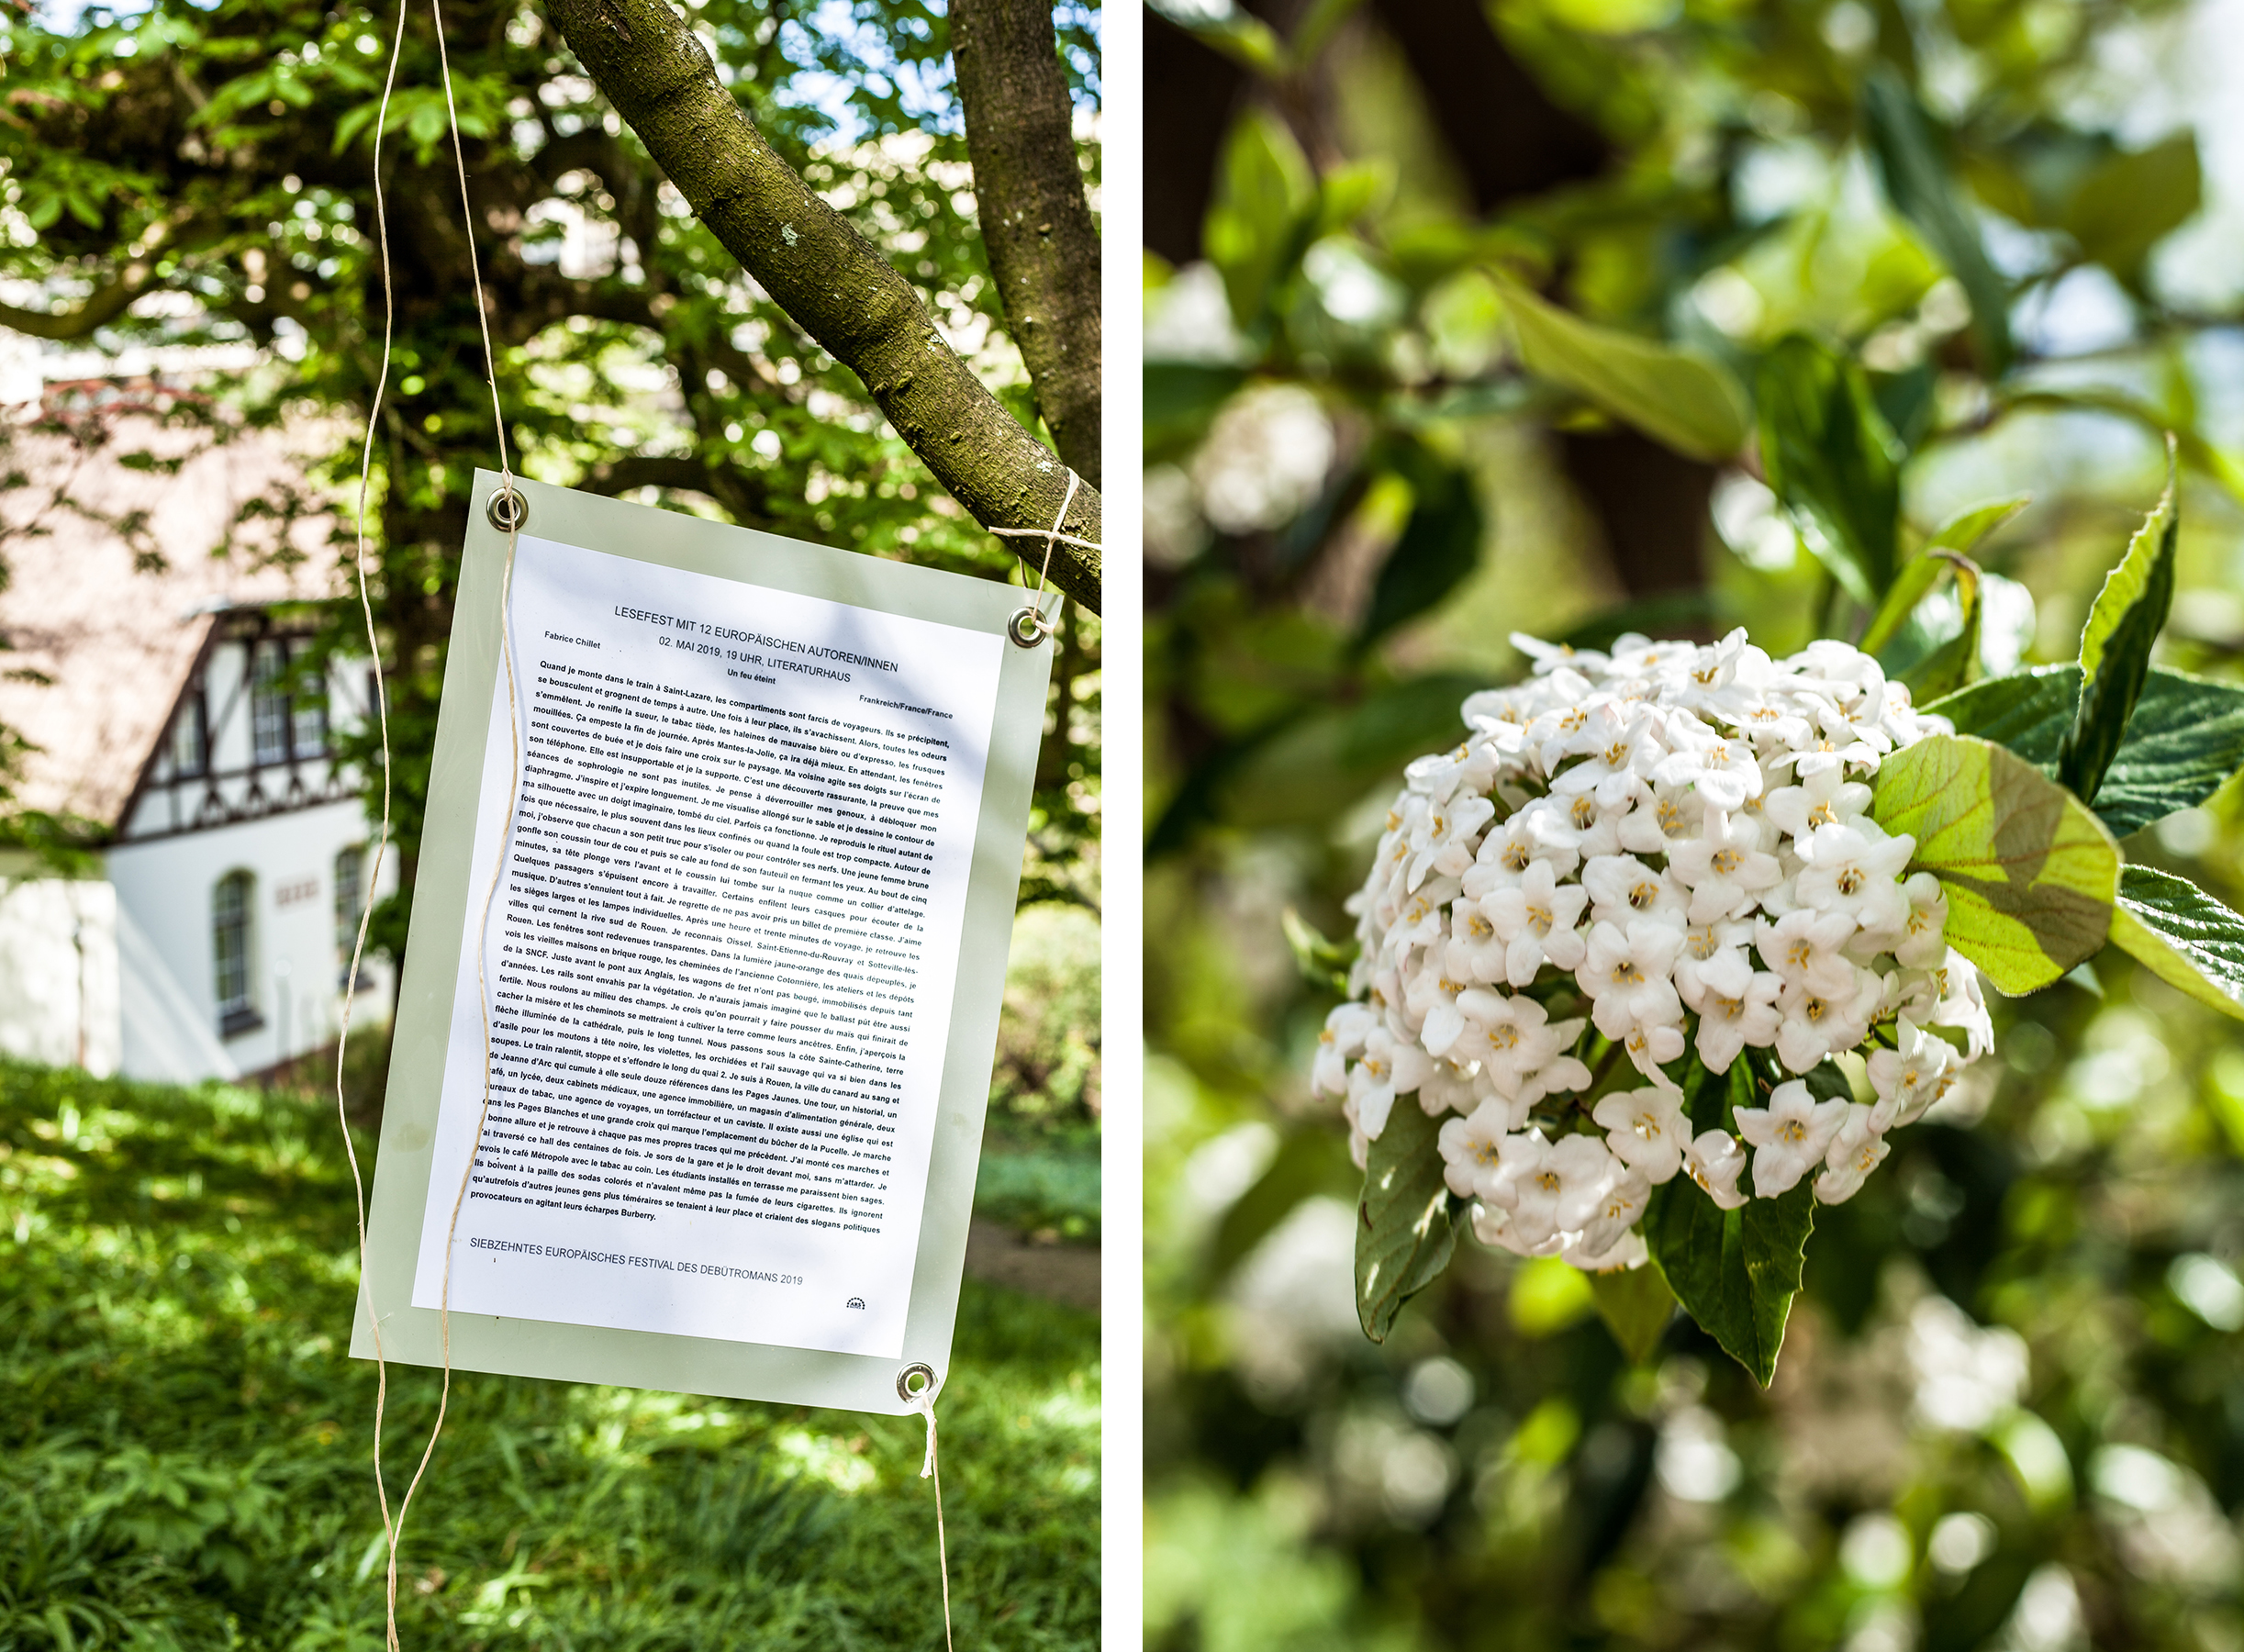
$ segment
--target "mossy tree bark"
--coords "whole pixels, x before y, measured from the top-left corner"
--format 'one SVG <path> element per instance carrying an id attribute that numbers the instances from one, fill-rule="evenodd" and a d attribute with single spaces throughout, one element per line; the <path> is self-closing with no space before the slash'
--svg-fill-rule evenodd
<path id="1" fill-rule="evenodd" d="M 1084 189 L 1072 133 L 1072 109 L 1047 0 L 952 0 L 949 11 L 953 50 L 976 184 L 978 222 L 1009 323 L 1031 377 L 1040 411 L 1064 460 L 1093 486 L 1100 486 L 1100 248 Z"/>
<path id="2" fill-rule="evenodd" d="M 972 516 L 986 527 L 1043 530 L 1051 527 L 1067 491 L 1066 468 L 1015 420 L 944 340 L 906 281 L 776 152 L 718 77 L 704 47 L 669 0 L 553 0 L 549 14 L 586 71 L 713 234 L 806 332 L 863 380 L 892 426 Z M 1100 603 L 1100 560 L 1096 551 L 1061 543 L 1052 557 L 1051 582 L 1096 612 Z M 1077 488 L 1062 530 L 1095 545 L 1100 539 L 1100 499 L 1094 486 Z M 1008 541 L 1033 567 L 1043 561 L 1044 541 L 1020 537 Z"/>

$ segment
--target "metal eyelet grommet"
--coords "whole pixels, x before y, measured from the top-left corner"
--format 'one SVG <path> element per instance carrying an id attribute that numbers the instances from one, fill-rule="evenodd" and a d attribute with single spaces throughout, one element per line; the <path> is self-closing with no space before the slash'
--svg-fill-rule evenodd
<path id="1" fill-rule="evenodd" d="M 902 1368 L 896 1382 L 899 1399 L 908 1403 L 915 1402 L 936 1385 L 936 1374 L 931 1366 L 923 1362 L 915 1362 Z M 917 1378 L 918 1387 L 912 1386 Z"/>
<path id="2" fill-rule="evenodd" d="M 528 500 L 516 489 L 510 486 L 503 486 L 491 495 L 486 504 L 486 517 L 493 526 L 502 532 L 515 532 L 526 524 L 529 513 Z"/>
<path id="3" fill-rule="evenodd" d="M 1032 649 L 1041 644 L 1051 632 L 1051 628 L 1035 608 L 1032 607 L 1016 611 L 1008 621 L 1007 635 L 1015 645 L 1026 649 Z"/>

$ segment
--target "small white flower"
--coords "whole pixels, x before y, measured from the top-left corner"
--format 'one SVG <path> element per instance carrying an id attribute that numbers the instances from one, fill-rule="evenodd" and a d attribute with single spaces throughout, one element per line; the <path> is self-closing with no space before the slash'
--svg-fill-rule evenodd
<path id="1" fill-rule="evenodd" d="M 1619 823 L 1628 805 L 1609 808 L 1600 803 L 1593 793 L 1580 793 L 1564 800 L 1553 798 L 1536 798 L 1521 812 L 1528 817 L 1528 825 L 1545 850 L 1567 850 L 1585 859 L 1619 853 Z"/>
<path id="2" fill-rule="evenodd" d="M 1861 817 L 1870 808 L 1872 794 L 1869 786 L 1845 780 L 1842 768 L 1833 767 L 1805 776 L 1799 784 L 1772 790 L 1764 798 L 1762 808 L 1765 815 L 1791 838 L 1801 840 L 1819 825 L 1847 823 Z"/>
<path id="3" fill-rule="evenodd" d="M 1770 972 L 1758 972 L 1750 977 L 1744 991 L 1735 998 L 1712 993 L 1695 1007 L 1700 1016 L 1696 1043 L 1699 1056 L 1711 1073 L 1725 1072 L 1746 1046 L 1767 1048 L 1776 1041 L 1780 1018 L 1777 1002 L 1781 988 L 1781 979 Z"/>
<path id="4" fill-rule="evenodd" d="M 1535 1247 L 1559 1237 L 1563 1231 L 1558 1219 L 1560 1200 L 1569 1189 L 1565 1170 L 1551 1162 L 1553 1147 L 1538 1130 L 1506 1136 L 1499 1146 L 1500 1166 L 1491 1180 L 1488 1203 L 1510 1212 L 1509 1229 L 1519 1246 Z"/>
<path id="5" fill-rule="evenodd" d="M 1614 1157 L 1602 1137 L 1573 1133 L 1554 1143 L 1543 1165 L 1546 1174 L 1557 1177 L 1559 1184 L 1555 1214 L 1557 1228 L 1576 1233 L 1606 1216 L 1607 1195 L 1624 1176 L 1624 1167 Z M 1610 1239 L 1595 1248 L 1603 1249 Z"/>
<path id="6" fill-rule="evenodd" d="M 1807 1073 L 1831 1055 L 1855 1047 L 1864 1041 L 1884 994 L 1883 980 L 1870 971 L 1857 968 L 1851 992 L 1827 994 L 1805 982 L 1787 982 L 1778 996 L 1780 1021 L 1775 1047 L 1785 1066 L 1796 1073 Z"/>
<path id="7" fill-rule="evenodd" d="M 1686 920 L 1688 894 L 1667 876 L 1646 865 L 1633 854 L 1614 854 L 1591 857 L 1582 866 L 1581 884 L 1592 904 L 1593 920 L 1624 928 L 1635 919 L 1655 920 L 1680 928 Z"/>
<path id="8" fill-rule="evenodd" d="M 1848 1103 L 1846 1115 L 1826 1153 L 1826 1167 L 1813 1185 L 1815 1200 L 1825 1204 L 1838 1204 L 1851 1199 L 1870 1175 L 1891 1151 L 1876 1124 L 1871 1107 Z"/>
<path id="9" fill-rule="evenodd" d="M 1736 917 L 1749 910 L 1758 896 L 1781 882 L 1783 873 L 1777 856 L 1758 850 L 1758 830 L 1744 816 L 1708 811 L 1700 838 L 1675 844 L 1669 853 L 1669 870 L 1691 892 L 1689 914 L 1691 922 L 1702 923 Z"/>
<path id="10" fill-rule="evenodd" d="M 1485 794 L 1498 769 L 1501 755 L 1487 738 L 1462 742 L 1449 752 L 1414 759 L 1404 770 L 1407 789 L 1426 796 L 1434 805 L 1446 802 L 1461 791 L 1471 797 Z"/>
<path id="11" fill-rule="evenodd" d="M 1819 825 L 1797 844 L 1803 866 L 1795 882 L 1795 896 L 1801 907 L 1820 911 L 1845 913 L 1859 928 L 1879 938 L 1892 938 L 1905 932 L 1911 905 L 1898 879 L 1915 850 L 1916 842 L 1911 834 L 1890 835 L 1867 817 L 1847 823 Z"/>
<path id="12" fill-rule="evenodd" d="M 1416 1093 L 1421 1110 L 1431 1119 L 1448 1111 L 1469 1116 L 1492 1092 L 1477 1068 L 1462 1067 L 1447 1060 L 1436 1060 L 1429 1076 L 1421 1083 Z"/>
<path id="13" fill-rule="evenodd" d="M 1929 1019 L 1932 1024 L 1959 1028 L 1966 1033 L 1968 1054 L 1973 1060 L 1990 1052 L 1993 1043 L 1993 1023 L 1986 1007 L 1977 967 L 1960 954 L 1950 948 L 1946 964 L 1931 973 L 1941 995 Z"/>
<path id="14" fill-rule="evenodd" d="M 1480 843 L 1474 866 L 1464 874 L 1461 889 L 1468 899 L 1481 899 L 1496 888 L 1514 887 L 1538 861 L 1549 865 L 1555 878 L 1567 878 L 1580 863 L 1580 855 L 1570 847 L 1548 843 L 1536 833 L 1533 815 L 1522 810 L 1490 829 Z"/>
<path id="15" fill-rule="evenodd" d="M 1642 1171 L 1615 1166 L 1593 1199 L 1581 1200 L 1571 1206 L 1569 1213 L 1580 1216 L 1570 1227 L 1579 1236 L 1569 1248 L 1589 1256 L 1602 1257 L 1619 1248 L 1648 1205 L 1652 1185 Z M 1591 1137 L 1575 1136 L 1568 1141 L 1595 1141 Z"/>
<path id="16" fill-rule="evenodd" d="M 1748 1161 L 1746 1153 L 1726 1131 L 1711 1129 L 1697 1134 L 1684 1156 L 1684 1170 L 1721 1210 L 1739 1209 L 1749 1196 L 1738 1190 L 1736 1184 Z"/>
<path id="17" fill-rule="evenodd" d="M 1678 1088 L 1674 1081 L 1662 1070 L 1663 1065 L 1681 1057 L 1687 1043 L 1680 1019 L 1675 1022 L 1641 1022 L 1631 1028 L 1621 1042 L 1636 1070 L 1662 1088 Z"/>
<path id="18" fill-rule="evenodd" d="M 1516 886 L 1493 890 L 1480 900 L 1478 910 L 1504 945 L 1504 977 L 1514 988 L 1531 986 L 1545 963 L 1567 971 L 1580 966 L 1587 944 L 1576 927 L 1591 892 L 1580 885 L 1559 886 L 1550 862 L 1533 862 Z"/>
<path id="19" fill-rule="evenodd" d="M 1420 1023 L 1420 1043 L 1428 1055 L 1438 1057 L 1448 1055 L 1467 1028 L 1466 1016 L 1457 1004 L 1457 996 L 1469 988 L 1472 982 L 1453 979 L 1440 967 L 1420 968 L 1407 991 L 1406 1001 L 1411 1016 Z"/>
<path id="20" fill-rule="evenodd" d="M 1897 1021 L 1897 1048 L 1873 1052 L 1867 1060 L 1870 1084 L 1879 1099 L 1879 1129 L 1912 1124 L 1951 1088 L 1958 1062 L 1954 1050 L 1945 1041 L 1915 1025 L 1905 1015 Z"/>
<path id="21" fill-rule="evenodd" d="M 1558 1252 L 1562 1260 L 1579 1270 L 1589 1273 L 1609 1273 L 1637 1267 L 1648 1261 L 1648 1250 L 1641 1233 L 1632 1228 L 1623 1233 L 1618 1242 L 1608 1250 L 1593 1254 L 1589 1251 L 1585 1241 L 1578 1241 Z"/>
<path id="22" fill-rule="evenodd" d="M 1948 907 L 1937 876 L 1928 872 L 1919 872 L 1908 877 L 1901 887 L 1910 908 L 1902 936 L 1892 949 L 1898 963 L 1910 969 L 1935 969 L 1946 960 L 1947 949 L 1944 933 Z"/>
<path id="23" fill-rule="evenodd" d="M 1647 779 L 1665 753 L 1659 741 L 1660 719 L 1647 707 L 1608 704 L 1594 710 L 1580 739 L 1587 751 L 1552 778 L 1552 796 L 1566 800 L 1584 792 L 1591 793 L 1602 807 L 1617 810 L 1647 792 Z"/>
<path id="24" fill-rule="evenodd" d="M 1681 1005 L 1670 974 L 1683 940 L 1680 929 L 1641 918 L 1631 922 L 1625 932 L 1607 921 L 1591 927 L 1582 966 L 1576 974 L 1579 986 L 1592 999 L 1592 1021 L 1605 1037 L 1620 1040 L 1637 1025 L 1669 1025 L 1680 1020 Z"/>
<path id="25" fill-rule="evenodd" d="M 1671 784 L 1693 786 L 1711 809 L 1727 811 L 1740 809 L 1747 798 L 1761 794 L 1763 776 L 1752 743 L 1742 737 L 1724 735 L 1698 721 L 1671 723 L 1669 735 L 1678 745 L 1653 771 L 1654 779 Z"/>
<path id="26" fill-rule="evenodd" d="M 1443 1124 L 1438 1136 L 1438 1147 L 1445 1162 L 1445 1178 L 1451 1191 L 1460 1196 L 1487 1200 L 1502 1164 L 1501 1146 L 1508 1133 L 1509 1109 L 1500 1101 L 1490 1101 L 1465 1118 L 1451 1118 Z"/>
<path id="27" fill-rule="evenodd" d="M 1855 988 L 1855 965 L 1842 951 L 1856 931 L 1854 922 L 1847 914 L 1802 910 L 1788 913 L 1773 921 L 1762 921 L 1755 945 L 1765 965 L 1789 986 L 1803 987 L 1827 997 L 1851 996 Z"/>
<path id="28" fill-rule="evenodd" d="M 1501 1248 L 1529 1259 L 1561 1254 L 1569 1236 L 1553 1229 L 1530 1240 L 1508 1209 L 1497 1203 L 1480 1203 L 1473 1207 L 1472 1224 L 1476 1238 L 1484 1245 Z"/>
<path id="29" fill-rule="evenodd" d="M 1804 1080 L 1794 1079 L 1775 1087 L 1766 1109 L 1738 1108 L 1733 1113 L 1740 1134 L 1756 1148 L 1752 1161 L 1754 1196 L 1774 1198 L 1792 1189 L 1811 1167 L 1823 1159 L 1846 1116 L 1848 1103 L 1837 1099 L 1815 1102 Z"/>
<path id="30" fill-rule="evenodd" d="M 1494 816 L 1495 807 L 1486 797 L 1465 795 L 1430 803 L 1420 820 L 1414 823 L 1409 840 L 1411 853 L 1406 870 L 1406 887 L 1414 891 L 1430 873 L 1458 877 L 1472 865 L 1481 831 Z"/>
<path id="31" fill-rule="evenodd" d="M 1747 921 L 1695 922 L 1683 932 L 1683 944 L 1675 966 L 1675 979 L 1680 996 L 1690 1008 L 1699 1010 L 1708 997 L 1743 998 L 1756 974 L 1750 956 L 1755 927 Z"/>
<path id="32" fill-rule="evenodd" d="M 1677 1173 L 1691 1139 L 1691 1122 L 1682 1111 L 1680 1093 L 1654 1086 L 1627 1092 L 1612 1092 L 1599 1101 L 1591 1113 L 1595 1122 L 1608 1132 L 1608 1145 L 1618 1159 L 1656 1185 L 1667 1182 Z"/>
<path id="33" fill-rule="evenodd" d="M 1639 855 L 1669 854 L 1700 832 L 1706 812 L 1704 801 L 1695 790 L 1683 787 L 1658 785 L 1620 820 L 1618 834 L 1622 849 Z"/>
<path id="34" fill-rule="evenodd" d="M 1376 1139 L 1383 1131 L 1396 1095 L 1415 1090 L 1432 1072 L 1434 1063 L 1416 1044 L 1397 1038 L 1383 1026 L 1369 1033 L 1362 1058 L 1349 1075 L 1349 1095 L 1356 1109 L 1356 1122 L 1368 1138 Z"/>
<path id="35" fill-rule="evenodd" d="M 1589 1076 L 1580 1062 L 1567 1054 L 1582 1031 L 1581 1020 L 1552 1023 L 1543 1004 L 1533 999 L 1477 988 L 1459 996 L 1459 1007 L 1470 1021 L 1472 1031 L 1460 1045 L 1459 1056 L 1478 1061 L 1498 1094 L 1511 1099 L 1529 1098 L 1527 1106 L 1553 1090 L 1566 1091 L 1586 1087 Z"/>
<path id="36" fill-rule="evenodd" d="M 1347 1086 L 1346 1063 L 1362 1052 L 1367 1038 L 1380 1022 L 1377 1014 L 1364 1004 L 1347 1001 L 1330 1010 L 1321 1032 L 1312 1079 L 1312 1092 L 1337 1095 L 1345 1092 Z"/>

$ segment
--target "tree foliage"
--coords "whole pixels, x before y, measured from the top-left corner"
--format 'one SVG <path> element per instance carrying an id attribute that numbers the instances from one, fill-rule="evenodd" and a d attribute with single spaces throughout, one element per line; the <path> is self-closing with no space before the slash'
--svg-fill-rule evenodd
<path id="1" fill-rule="evenodd" d="M 390 289 L 385 294 L 375 230 L 374 119 L 400 13 L 288 0 L 159 1 L 131 11 L 90 7 L 66 30 L 24 16 L 0 26 L 10 99 L 0 137 L 0 272 L 36 299 L 0 307 L 0 326 L 117 351 L 136 343 L 255 345 L 257 363 L 178 400 L 171 416 L 229 430 L 283 426 L 307 446 L 318 499 L 258 503 L 270 524 L 354 496 L 362 422 L 379 372 L 385 307 L 392 316 L 391 374 L 374 442 L 370 540 L 398 769 L 398 829 L 409 888 L 472 471 L 499 458 L 434 34 L 427 10 L 407 8 L 380 168 L 389 213 Z M 510 453 L 527 474 L 985 577 L 1019 577 L 1013 544 L 984 535 L 888 426 L 864 386 L 735 263 L 608 106 L 539 6 L 466 0 L 441 12 Z M 981 243 L 941 9 L 909 0 L 831 8 L 710 0 L 692 18 L 725 84 L 779 156 L 885 255 L 1024 426 L 1037 419 Z M 1034 892 L 1088 892 L 1080 852 L 1095 811 L 1097 623 L 1085 617 L 1062 632 L 1052 744 L 1040 775 Z M 1093 13 L 1068 6 L 1055 17 L 1073 96 L 1092 106 L 1099 95 Z M 354 604 L 337 608 L 329 646 L 353 649 Z M 403 944 L 403 900 L 385 908 L 378 940 Z M 370 731 L 349 753 L 372 758 Z"/>

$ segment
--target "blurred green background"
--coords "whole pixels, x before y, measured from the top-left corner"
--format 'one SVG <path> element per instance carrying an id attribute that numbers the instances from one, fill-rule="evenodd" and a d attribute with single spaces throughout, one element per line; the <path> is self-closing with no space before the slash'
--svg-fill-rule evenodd
<path id="1" fill-rule="evenodd" d="M 2183 440 L 2182 575 L 2162 662 L 2232 679 L 2244 647 L 2244 10 L 2229 3 L 2101 5 L 2089 0 L 1161 0 L 1148 18 L 1146 335 L 1149 775 L 1147 917 L 1147 1645 L 1157 1648 L 1527 1647 L 2244 1647 L 2244 1040 L 2114 952 L 2031 1001 L 1999 1004 L 1997 1060 L 1896 1150 L 1853 1203 L 1821 1212 L 1775 1385 L 1764 1393 L 1684 1320 L 1645 1367 L 1625 1364 L 1573 1270 L 1460 1245 L 1458 1262 L 1377 1347 L 1356 1328 L 1352 1274 L 1356 1189 L 1335 1106 L 1309 1097 L 1306 1072 L 1331 990 L 1316 983 L 1316 935 L 1338 936 L 1404 760 L 1455 740 L 1463 692 L 1520 673 L 1512 630 L 1595 643 L 1624 629 L 1708 637 L 1742 622 L 1773 653 L 1859 623 L 1761 484 L 1753 452 L 1717 462 L 1667 448 L 1520 370 L 1493 269 L 1591 321 L 1713 357 L 1745 383 L 1778 338 L 1803 329 L 1856 358 L 1905 452 L 1904 513 L 1920 537 L 1964 507 L 2024 492 L 2034 503 L 1988 543 L 1983 668 L 2071 658 L 2089 600 L 2162 482 L 2161 430 Z M 2183 871 L 2234 905 L 2244 894 L 2244 812 L 2235 788 L 2127 842 L 2127 858 Z"/>

